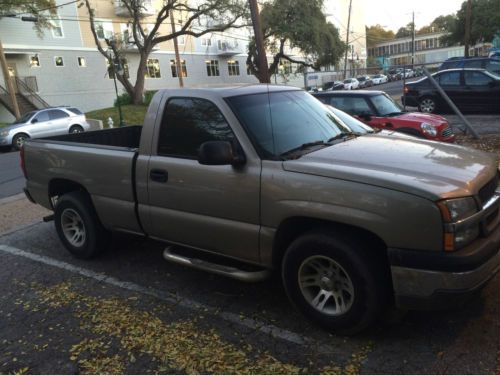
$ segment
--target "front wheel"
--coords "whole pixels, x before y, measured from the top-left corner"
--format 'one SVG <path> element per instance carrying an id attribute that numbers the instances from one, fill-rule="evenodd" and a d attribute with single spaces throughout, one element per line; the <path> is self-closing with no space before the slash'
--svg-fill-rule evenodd
<path id="1" fill-rule="evenodd" d="M 30 137 L 26 134 L 22 133 L 18 133 L 20 134 L 17 134 L 13 137 L 12 146 L 15 150 L 20 150 L 23 145 L 24 145 L 25 141 L 29 139 Z"/>
<path id="2" fill-rule="evenodd" d="M 111 237 L 109 232 L 105 230 L 96 214 L 95 210 L 91 201 L 87 194 L 79 191 L 66 194 L 59 198 L 54 213 L 54 218 L 56 230 L 61 241 L 68 251 L 77 258 L 86 259 L 96 256 L 109 245 Z"/>
<path id="3" fill-rule="evenodd" d="M 381 260 L 371 253 L 360 243 L 353 239 L 347 237 L 334 235 L 324 231 L 313 231 L 298 238 L 291 244 L 285 255 L 282 265 L 282 276 L 285 289 L 291 301 L 304 315 L 328 330 L 344 334 L 354 334 L 368 327 L 378 316 L 385 305 L 390 287 L 387 282 Z"/>

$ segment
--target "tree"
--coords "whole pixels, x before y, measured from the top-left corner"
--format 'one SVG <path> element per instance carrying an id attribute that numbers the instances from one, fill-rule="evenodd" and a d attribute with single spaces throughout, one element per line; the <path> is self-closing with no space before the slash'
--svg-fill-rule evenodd
<path id="1" fill-rule="evenodd" d="M 37 21 L 34 24 L 34 28 L 41 37 L 43 34 L 43 28 L 51 28 L 50 18 L 57 13 L 56 8 L 55 0 L 33 0 L 29 1 L 11 0 L 5 0 L 0 2 L 0 14 L 9 17 L 21 14 L 24 16 L 29 15 L 36 17 Z"/>
<path id="2" fill-rule="evenodd" d="M 404 27 L 399 28 L 397 32 L 396 33 L 396 38 L 400 38 L 411 37 L 413 28 L 413 23 L 411 22 Z"/>
<path id="3" fill-rule="evenodd" d="M 268 76 L 279 73 L 280 62 L 285 61 L 298 64 L 303 68 L 309 67 L 318 71 L 322 66 L 334 65 L 338 62 L 345 51 L 346 46 L 340 39 L 338 29 L 332 24 L 328 22 L 322 10 L 323 0 L 273 0 L 262 5 L 261 20 L 264 38 L 264 44 L 268 52 L 272 53 L 273 57 L 268 70 Z M 259 71 L 255 40 L 252 40 L 249 45 L 247 64 L 251 72 L 258 78 L 260 82 L 265 82 L 262 78 L 266 76 Z M 304 60 L 294 58 L 291 51 L 296 48 L 304 56 Z"/>
<path id="4" fill-rule="evenodd" d="M 130 28 L 128 35 L 129 40 L 125 40 L 121 37 L 115 35 L 111 40 L 107 40 L 107 46 L 102 44 L 99 40 L 96 28 L 95 12 L 91 5 L 89 0 L 84 1 L 89 14 L 91 31 L 98 51 L 104 56 L 109 59 L 107 48 L 111 50 L 117 61 L 122 61 L 124 57 L 124 47 L 128 44 L 135 46 L 139 55 L 139 62 L 134 83 L 124 74 L 115 70 L 116 77 L 131 97 L 134 104 L 139 104 L 143 102 L 143 95 L 148 56 L 156 45 L 184 35 L 199 37 L 208 33 L 217 32 L 222 32 L 230 28 L 246 27 L 247 23 L 239 22 L 247 19 L 248 11 L 245 0 L 207 0 L 200 2 L 177 0 L 166 0 L 162 2 L 162 7 L 158 10 L 153 19 L 145 17 L 146 8 L 144 0 L 121 0 L 121 4 L 127 11 L 129 18 L 128 24 Z M 176 15 L 176 31 L 174 32 L 169 28 L 167 32 L 163 32 L 162 23 L 169 22 L 171 11 Z"/>
<path id="5" fill-rule="evenodd" d="M 496 0 L 472 0 L 471 25 L 470 41 L 472 45 L 482 42 L 490 42 L 494 39 L 495 35 L 500 29 L 500 1 Z M 447 19 L 447 27 L 450 34 L 443 39 L 450 44 L 464 43 L 465 27 L 465 19 L 467 2 L 465 0 L 457 13 L 456 17 Z"/>
<path id="6" fill-rule="evenodd" d="M 366 27 L 366 40 L 367 48 L 370 48 L 376 45 L 376 44 L 395 39 L 395 33 L 391 30 L 387 30 L 381 25 L 377 24 L 377 25 Z"/>

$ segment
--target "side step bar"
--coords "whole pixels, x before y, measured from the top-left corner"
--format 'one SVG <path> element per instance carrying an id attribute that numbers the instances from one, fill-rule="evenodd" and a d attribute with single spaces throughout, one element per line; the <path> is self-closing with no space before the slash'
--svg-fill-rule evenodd
<path id="1" fill-rule="evenodd" d="M 228 266 L 215 263 L 196 258 L 192 258 L 180 255 L 173 252 L 174 246 L 170 246 L 164 249 L 163 255 L 164 259 L 168 261 L 201 270 L 231 278 L 245 282 L 256 282 L 261 281 L 269 277 L 271 273 L 270 270 L 265 269 L 256 271 L 247 271 L 239 269 L 235 267 Z"/>

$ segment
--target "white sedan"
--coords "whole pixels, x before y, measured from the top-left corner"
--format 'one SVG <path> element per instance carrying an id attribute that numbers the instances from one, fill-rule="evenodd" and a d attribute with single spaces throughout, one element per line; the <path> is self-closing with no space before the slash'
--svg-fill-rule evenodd
<path id="1" fill-rule="evenodd" d="M 380 74 L 378 74 L 371 77 L 371 78 L 375 86 L 376 85 L 384 83 L 386 83 L 388 82 L 388 78 L 386 75 Z"/>
<path id="2" fill-rule="evenodd" d="M 359 87 L 359 81 L 355 78 L 348 78 L 343 81 L 345 90 L 351 90 L 358 89 Z"/>

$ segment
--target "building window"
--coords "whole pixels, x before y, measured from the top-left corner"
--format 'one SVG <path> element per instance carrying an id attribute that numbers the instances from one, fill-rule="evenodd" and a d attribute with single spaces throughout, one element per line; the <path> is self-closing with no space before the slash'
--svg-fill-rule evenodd
<path id="1" fill-rule="evenodd" d="M 57 67 L 61 67 L 65 65 L 64 64 L 63 57 L 59 56 L 56 56 L 55 59 L 55 64 Z"/>
<path id="2" fill-rule="evenodd" d="M 159 60 L 157 59 L 147 59 L 146 70 L 145 78 L 161 78 L 161 74 Z"/>
<path id="3" fill-rule="evenodd" d="M 218 60 L 205 60 L 206 67 L 208 76 L 218 76 L 220 75 L 219 70 L 219 64 Z"/>
<path id="4" fill-rule="evenodd" d="M 116 68 L 119 69 L 123 69 L 123 77 L 128 79 L 130 77 L 129 74 L 129 69 L 128 62 L 126 58 L 121 58 L 120 61 L 121 66 Z M 107 59 L 105 59 L 108 73 L 108 78 L 113 80 L 114 76 L 114 70 L 111 69 L 110 65 L 110 61 Z"/>
<path id="5" fill-rule="evenodd" d="M 87 65 L 86 66 L 86 61 L 84 57 L 79 57 L 77 58 L 78 62 L 78 66 L 82 67 L 86 67 Z"/>
<path id="6" fill-rule="evenodd" d="M 177 37 L 177 41 L 178 45 L 185 45 L 185 37 L 186 36 L 182 35 Z"/>
<path id="7" fill-rule="evenodd" d="M 178 70 L 176 65 L 176 61 L 175 59 L 171 59 L 170 62 L 172 77 L 178 77 Z M 180 60 L 181 66 L 181 71 L 182 77 L 187 77 L 187 73 L 186 62 L 185 60 Z"/>
<path id="8" fill-rule="evenodd" d="M 40 63 L 38 55 L 34 55 L 30 56 L 30 67 L 40 67 Z"/>
<path id="9" fill-rule="evenodd" d="M 209 38 L 202 38 L 201 41 L 201 45 L 204 46 L 211 46 L 211 39 Z"/>
<path id="10" fill-rule="evenodd" d="M 52 36 L 55 38 L 63 38 L 64 36 L 62 24 L 62 22 L 59 18 L 59 16 L 57 16 L 57 19 L 53 19 L 49 20 L 50 28 L 51 28 Z"/>
<path id="11" fill-rule="evenodd" d="M 96 20 L 94 23 L 95 29 L 98 39 L 102 40 L 112 38 L 113 36 L 113 25 L 111 22 L 107 21 L 103 21 Z"/>
<path id="12" fill-rule="evenodd" d="M 239 65 L 239 61 L 231 60 L 230 60 L 227 62 L 228 66 L 228 70 L 229 76 L 239 76 L 240 74 Z"/>

